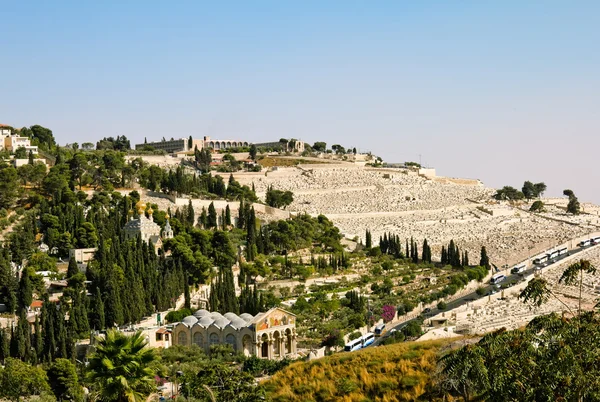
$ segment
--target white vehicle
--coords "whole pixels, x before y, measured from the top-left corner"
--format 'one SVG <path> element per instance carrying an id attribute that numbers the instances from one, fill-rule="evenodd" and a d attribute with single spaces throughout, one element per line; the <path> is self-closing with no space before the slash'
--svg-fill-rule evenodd
<path id="1" fill-rule="evenodd" d="M 362 336 L 360 339 L 362 340 L 362 347 L 364 348 L 372 344 L 375 340 L 375 335 L 372 333 L 370 332 Z"/>
<path id="2" fill-rule="evenodd" d="M 590 245 L 591 245 L 591 239 L 586 239 L 588 240 L 584 240 L 579 243 L 579 247 L 586 247 Z"/>
<path id="3" fill-rule="evenodd" d="M 524 264 L 516 266 L 511 269 L 511 273 L 516 274 L 525 272 L 526 268 L 526 266 L 527 265 Z"/>
<path id="4" fill-rule="evenodd" d="M 495 285 L 505 280 L 505 275 L 500 273 L 498 274 L 493 275 L 490 281 L 491 286 L 492 285 Z"/>
<path id="5" fill-rule="evenodd" d="M 559 256 L 559 252 L 558 250 L 554 250 L 547 254 L 548 260 L 552 260 L 558 257 Z"/>
<path id="6" fill-rule="evenodd" d="M 533 262 L 536 265 L 540 265 L 548 261 L 548 254 L 544 255 L 534 259 Z"/>
<path id="7" fill-rule="evenodd" d="M 566 255 L 568 254 L 568 248 L 566 247 L 562 247 L 564 248 L 560 248 L 558 251 L 559 256 Z"/>
<path id="8" fill-rule="evenodd" d="M 600 244 L 600 237 L 596 237 L 591 239 L 591 243 L 594 245 L 596 245 Z"/>
<path id="9" fill-rule="evenodd" d="M 358 350 L 362 348 L 362 337 L 361 337 L 347 343 L 344 348 L 344 351 L 349 352 Z"/>

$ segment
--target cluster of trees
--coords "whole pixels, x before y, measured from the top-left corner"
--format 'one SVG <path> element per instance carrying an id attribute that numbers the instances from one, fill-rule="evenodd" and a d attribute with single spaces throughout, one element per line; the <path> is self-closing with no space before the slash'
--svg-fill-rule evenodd
<path id="1" fill-rule="evenodd" d="M 180 395 L 191 400 L 226 400 L 234 402 L 252 402 L 265 399 L 264 390 L 256 385 L 254 377 L 266 374 L 271 375 L 289 365 L 293 360 L 265 361 L 255 357 L 249 358 L 233 351 L 228 345 L 211 346 L 211 353 L 209 357 L 196 346 L 192 347 L 174 346 L 168 349 L 160 350 L 149 348 L 143 335 L 139 332 L 129 336 L 110 329 L 105 337 L 95 339 L 95 350 L 89 357 L 89 364 L 79 369 L 74 365 L 75 360 L 60 358 L 43 366 L 8 357 L 3 360 L 4 367 L 0 367 L 0 398 L 15 401 L 32 398 L 49 401 L 62 400 L 81 402 L 87 399 L 111 401 L 138 401 L 147 399 L 159 386 L 168 380 L 177 381 L 180 386 Z M 88 388 L 90 393 L 88 397 L 84 394 L 84 386 Z"/>
<path id="2" fill-rule="evenodd" d="M 267 190 L 266 197 L 266 203 L 270 206 L 276 208 L 285 208 L 293 202 L 293 193 L 290 191 L 285 191 L 273 189 L 270 185 Z"/>
<path id="3" fill-rule="evenodd" d="M 582 312 L 581 307 L 581 289 L 579 311 L 574 311 L 559 299 L 570 313 L 570 317 L 553 314 L 536 317 L 523 329 L 509 331 L 502 329 L 483 337 L 478 343 L 465 346 L 443 356 L 440 361 L 442 375 L 438 380 L 440 387 L 462 397 L 465 401 L 476 400 L 504 401 L 508 400 L 531 401 L 548 400 L 588 401 L 600 400 L 600 368 L 598 364 L 600 331 L 600 315 L 596 312 Z M 526 302 L 539 306 L 554 296 L 544 278 L 534 278 L 519 296 Z M 597 271 L 587 260 L 582 260 L 567 267 L 559 281 L 568 285 L 581 284 L 584 273 L 593 274 Z"/>
<path id="4" fill-rule="evenodd" d="M 533 183 L 529 181 L 525 181 L 522 187 L 521 191 L 513 187 L 509 186 L 505 186 L 501 189 L 497 190 L 496 194 L 494 196 L 495 199 L 500 200 L 518 200 L 525 199 L 529 200 L 535 198 L 541 197 L 542 194 L 546 191 L 547 187 L 544 182 L 537 183 Z"/>
<path id="5" fill-rule="evenodd" d="M 161 191 L 165 193 L 196 196 L 206 196 L 216 198 L 226 198 L 230 200 L 236 200 L 243 199 L 254 202 L 258 200 L 253 189 L 246 186 L 242 186 L 230 175 L 227 185 L 221 176 L 213 176 L 210 174 L 203 174 L 199 175 L 185 173 L 185 167 L 179 166 L 174 170 L 168 170 L 152 165 L 140 173 L 140 184 L 146 188 L 153 191 Z"/>
<path id="6" fill-rule="evenodd" d="M 57 146 L 51 129 L 46 128 L 39 125 L 34 125 L 28 128 L 26 127 L 21 128 L 18 134 L 21 136 L 27 137 L 30 139 L 31 145 L 37 145 L 41 150 L 48 151 L 52 151 Z"/>
<path id="7" fill-rule="evenodd" d="M 101 140 L 97 142 L 96 147 L 97 150 L 108 150 L 127 151 L 131 149 L 130 142 L 125 135 L 121 136 L 117 136 L 116 138 L 110 137 L 106 137 Z"/>
<path id="8" fill-rule="evenodd" d="M 198 151 L 197 146 L 194 150 L 194 164 L 196 168 L 200 170 L 203 174 L 210 172 L 210 165 L 212 161 L 212 155 L 210 149 L 206 148 Z"/>
<path id="9" fill-rule="evenodd" d="M 447 247 L 442 246 L 441 257 L 441 261 L 442 265 L 450 265 L 454 267 L 464 267 L 469 266 L 468 252 L 461 253 L 459 248 L 452 239 L 449 243 Z"/>
<path id="10" fill-rule="evenodd" d="M 350 147 L 346 148 L 338 144 L 331 145 L 331 150 L 327 150 L 327 143 L 318 141 L 314 143 L 311 148 L 316 152 L 327 152 L 329 153 L 334 152 L 339 155 L 346 154 L 346 153 L 350 154 L 351 153 L 356 154 L 357 152 L 356 147 Z"/>
<path id="11" fill-rule="evenodd" d="M 384 255 L 390 255 L 397 259 L 410 258 L 415 265 L 421 261 L 427 263 L 432 263 L 432 252 L 427 239 L 424 239 L 421 249 L 421 253 L 419 253 L 419 247 L 417 242 L 411 237 L 410 242 L 409 239 L 405 239 L 404 245 L 399 236 L 392 233 L 384 233 L 379 240 L 379 248 Z M 367 229 L 367 239 L 370 239 L 371 233 Z"/>
<path id="12" fill-rule="evenodd" d="M 402 247 L 403 245 L 398 235 L 395 235 L 391 233 L 384 233 L 384 235 L 380 238 L 379 243 L 379 247 L 381 250 L 382 254 L 391 255 L 395 258 L 404 258 L 406 254 L 403 252 Z M 370 230 L 369 232 L 368 232 L 370 237 Z"/>
<path id="13" fill-rule="evenodd" d="M 567 212 L 576 215 L 580 214 L 581 210 L 581 207 L 577 197 L 575 195 L 573 191 L 568 189 L 563 190 L 563 194 L 569 198 L 569 202 L 567 206 Z"/>

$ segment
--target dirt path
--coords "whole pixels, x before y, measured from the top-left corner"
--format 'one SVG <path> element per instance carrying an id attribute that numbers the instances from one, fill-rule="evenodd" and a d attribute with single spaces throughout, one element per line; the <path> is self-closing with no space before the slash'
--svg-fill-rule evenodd
<path id="1" fill-rule="evenodd" d="M 0 242 L 4 241 L 6 236 L 10 233 L 15 225 L 20 222 L 21 218 L 22 217 L 19 217 L 11 224 L 7 227 L 1 232 L 0 233 Z M 8 215 L 7 218 L 7 219 L 16 214 L 15 213 L 14 211 Z"/>

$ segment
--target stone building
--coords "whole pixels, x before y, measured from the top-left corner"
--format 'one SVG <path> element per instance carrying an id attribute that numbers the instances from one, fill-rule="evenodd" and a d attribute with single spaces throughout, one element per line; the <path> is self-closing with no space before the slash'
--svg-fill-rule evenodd
<path id="1" fill-rule="evenodd" d="M 149 147 L 169 153 L 178 153 L 182 152 L 186 153 L 193 152 L 196 147 L 199 150 L 207 148 L 217 151 L 234 148 L 248 147 L 254 143 L 237 139 L 214 139 L 205 135 L 202 139 L 194 138 L 190 142 L 189 138 L 174 139 L 154 142 L 149 142 L 135 145 L 135 149 L 143 149 Z M 293 140 L 286 143 L 279 142 L 255 143 L 257 148 L 265 148 L 281 150 L 287 152 L 295 152 L 302 153 L 305 149 L 305 144 L 303 141 Z"/>
<path id="2" fill-rule="evenodd" d="M 173 238 L 173 232 L 168 220 L 168 218 L 163 232 L 163 236 L 161 237 L 161 227 L 153 221 L 153 211 L 150 207 L 148 211 L 149 217 L 145 217 L 145 211 L 146 205 L 141 200 L 136 204 L 136 208 L 138 211 L 138 218 L 134 220 L 133 215 L 123 228 L 126 240 L 135 239 L 140 235 L 143 242 L 152 242 L 157 251 L 162 245 L 162 238 Z"/>
<path id="3" fill-rule="evenodd" d="M 247 356 L 256 356 L 267 359 L 282 359 L 286 357 L 295 357 L 297 352 L 296 347 L 296 316 L 280 308 L 273 308 L 268 311 L 254 316 L 246 313 L 239 315 L 230 312 L 223 315 L 217 312 L 210 312 L 206 310 L 198 310 L 191 316 L 186 317 L 180 322 L 175 324 L 172 331 L 172 340 L 174 344 L 190 346 L 196 344 L 208 353 L 211 345 L 228 344 L 232 346 L 234 350 L 243 352 Z"/>

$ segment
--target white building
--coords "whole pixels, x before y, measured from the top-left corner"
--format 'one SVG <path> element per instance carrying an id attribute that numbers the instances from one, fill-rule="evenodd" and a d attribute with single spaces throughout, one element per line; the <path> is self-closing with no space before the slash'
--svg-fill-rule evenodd
<path id="1" fill-rule="evenodd" d="M 28 137 L 22 137 L 15 134 L 12 134 L 11 130 L 4 125 L 0 125 L 0 151 L 5 149 L 13 152 L 20 148 L 25 148 L 26 152 L 32 151 L 33 155 L 38 153 L 38 146 L 32 146 Z"/>

